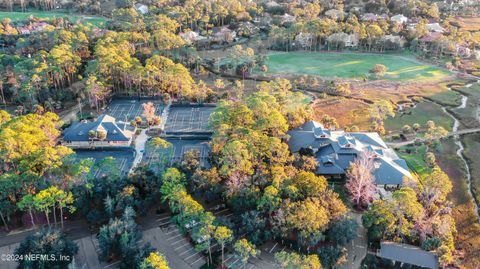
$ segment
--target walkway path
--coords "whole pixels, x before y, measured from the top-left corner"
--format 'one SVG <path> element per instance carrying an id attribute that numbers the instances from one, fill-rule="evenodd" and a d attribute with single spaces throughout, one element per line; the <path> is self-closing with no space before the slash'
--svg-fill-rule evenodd
<path id="1" fill-rule="evenodd" d="M 67 123 L 71 123 L 77 121 L 77 115 L 80 111 L 78 104 L 66 110 L 60 112 L 59 115 L 60 119 L 64 122 Z M 82 105 L 83 107 L 83 104 Z"/>
<path id="2" fill-rule="evenodd" d="M 350 216 L 357 221 L 359 225 L 357 231 L 357 238 L 347 245 L 347 249 L 348 257 L 347 262 L 338 268 L 341 269 L 356 269 L 360 268 L 362 260 L 364 259 L 367 253 L 368 243 L 366 231 L 362 224 L 362 214 L 355 212 L 349 212 Z"/>
<path id="3" fill-rule="evenodd" d="M 135 150 L 136 152 L 134 161 L 130 170 L 129 173 L 133 173 L 133 172 L 136 167 L 142 160 L 145 150 L 146 144 L 148 140 L 150 137 L 147 133 L 148 129 L 143 129 L 139 135 L 135 138 Z M 168 116 L 169 110 L 172 102 L 170 101 L 163 111 L 161 117 L 160 129 L 164 129 Z"/>
<path id="4" fill-rule="evenodd" d="M 400 147 L 409 145 L 414 144 L 417 142 L 420 143 L 424 143 L 428 141 L 425 139 L 411 139 L 413 140 L 409 140 L 400 142 L 386 142 L 386 144 L 392 147 Z M 447 137 L 452 137 L 469 134 L 478 133 L 480 132 L 480 128 L 470 128 L 472 129 L 467 129 L 451 132 L 445 137 L 449 138 Z"/>
<path id="5" fill-rule="evenodd" d="M 129 173 L 132 173 L 136 167 L 141 161 L 142 160 L 145 149 L 146 143 L 149 137 L 146 133 L 148 129 L 143 129 L 139 135 L 135 138 L 135 152 L 136 150 L 135 158 Z"/>

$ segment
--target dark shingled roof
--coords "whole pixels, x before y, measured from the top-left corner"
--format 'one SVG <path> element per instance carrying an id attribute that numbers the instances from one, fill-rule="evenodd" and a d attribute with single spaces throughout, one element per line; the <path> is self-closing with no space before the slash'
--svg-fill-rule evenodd
<path id="1" fill-rule="evenodd" d="M 308 121 L 304 125 L 288 132 L 290 138 L 288 142 L 290 150 L 295 153 L 299 151 L 303 148 L 309 148 L 313 149 L 319 164 L 316 170 L 317 174 L 331 175 L 344 174 L 354 160 L 363 152 L 368 151 L 375 154 L 375 164 L 376 168 L 373 172 L 377 184 L 384 185 L 397 185 L 402 184 L 405 177 L 412 177 L 405 161 L 399 158 L 395 152 L 387 146 L 377 133 L 369 132 L 361 132 L 347 133 L 341 130 L 331 130 L 324 128 L 321 124 L 314 121 Z"/>
<path id="2" fill-rule="evenodd" d="M 385 241 L 381 243 L 381 247 L 379 251 L 378 256 L 382 258 L 405 263 L 426 268 L 434 269 L 438 269 L 439 267 L 438 261 L 436 256 L 434 253 L 423 250 L 421 248 L 411 245 Z"/>
<path id="3" fill-rule="evenodd" d="M 129 141 L 132 135 L 127 124 L 121 123 L 117 124 L 115 118 L 108 115 L 101 115 L 96 121 L 90 122 L 79 122 L 70 127 L 71 128 L 66 129 L 62 140 L 69 141 L 89 141 L 90 139 L 88 133 L 90 130 L 97 131 L 103 131 L 107 133 L 107 137 L 103 141 Z"/>

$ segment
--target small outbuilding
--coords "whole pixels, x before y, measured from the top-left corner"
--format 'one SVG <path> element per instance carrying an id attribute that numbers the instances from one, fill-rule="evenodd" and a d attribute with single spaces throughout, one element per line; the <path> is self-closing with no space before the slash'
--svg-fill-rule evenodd
<path id="1" fill-rule="evenodd" d="M 427 29 L 432 32 L 444 33 L 442 32 L 444 32 L 444 28 L 438 23 L 430 23 L 428 24 L 427 25 Z"/>
<path id="2" fill-rule="evenodd" d="M 404 24 L 408 22 L 408 17 L 407 17 L 402 14 L 398 14 L 396 15 L 391 17 L 390 20 L 397 23 L 402 24 Z"/>
<path id="3" fill-rule="evenodd" d="M 138 3 L 136 4 L 135 5 L 135 9 L 140 13 L 143 15 L 147 14 L 149 11 L 149 10 L 148 6 L 147 6 L 143 4 Z"/>
<path id="4" fill-rule="evenodd" d="M 380 243 L 380 250 L 378 250 L 377 255 L 378 257 L 396 262 L 417 266 L 422 268 L 437 269 L 439 268 L 438 258 L 434 253 L 427 251 L 415 246 L 406 244 L 398 243 L 388 241 L 384 241 Z"/>

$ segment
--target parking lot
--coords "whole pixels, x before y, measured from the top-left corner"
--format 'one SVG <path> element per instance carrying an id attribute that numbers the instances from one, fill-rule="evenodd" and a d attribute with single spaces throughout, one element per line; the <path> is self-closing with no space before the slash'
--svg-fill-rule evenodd
<path id="1" fill-rule="evenodd" d="M 207 140 L 187 140 L 173 139 L 167 138 L 166 140 L 173 145 L 171 148 L 164 149 L 162 148 L 158 149 L 151 146 L 147 144 L 143 161 L 151 167 L 160 169 L 164 166 L 172 165 L 173 163 L 181 161 L 185 153 L 192 150 L 197 150 L 200 154 L 200 162 L 203 167 L 208 167 L 208 159 L 210 151 L 210 147 Z"/>
<path id="2" fill-rule="evenodd" d="M 176 224 L 172 222 L 171 215 L 167 214 L 162 215 L 157 218 L 159 230 L 156 234 L 164 239 L 157 238 L 155 243 L 148 241 L 155 245 L 161 244 L 165 245 L 176 254 L 167 256 L 167 259 L 176 259 L 180 258 L 182 260 L 192 268 L 197 269 L 201 267 L 206 263 L 206 259 L 203 254 L 195 250 L 194 245 L 191 243 L 189 238 L 182 234 Z M 174 268 L 180 268 L 178 267 L 171 267 Z"/>
<path id="3" fill-rule="evenodd" d="M 208 121 L 211 113 L 214 111 L 215 107 L 207 106 L 186 107 L 178 106 L 172 106 L 169 111 L 169 115 L 165 127 L 165 131 L 168 133 L 181 133 L 208 132 Z"/>
<path id="4" fill-rule="evenodd" d="M 119 170 L 122 176 L 126 175 L 130 169 L 133 162 L 134 156 L 134 151 L 131 149 L 118 149 L 116 150 L 112 149 L 107 150 L 75 150 L 77 159 L 91 159 L 94 161 L 94 165 L 99 163 L 102 160 L 107 157 L 113 157 L 115 160 L 116 166 Z M 93 172 L 95 177 L 101 176 L 102 170 L 94 168 L 96 169 Z"/>
<path id="5" fill-rule="evenodd" d="M 109 105 L 106 110 L 105 113 L 117 119 L 117 121 L 124 121 L 129 122 L 135 119 L 135 117 L 139 116 L 143 118 L 142 114 L 144 110 L 142 104 L 149 102 L 152 102 L 155 106 L 155 115 L 160 116 L 162 113 L 164 106 L 162 102 L 157 100 L 143 100 L 131 99 L 127 100 L 119 99 L 114 99 Z"/>

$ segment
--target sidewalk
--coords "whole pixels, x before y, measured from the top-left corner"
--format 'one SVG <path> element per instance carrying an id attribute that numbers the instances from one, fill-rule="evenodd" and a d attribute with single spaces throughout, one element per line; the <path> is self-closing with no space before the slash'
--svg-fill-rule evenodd
<path id="1" fill-rule="evenodd" d="M 352 218 L 356 220 L 359 225 L 357 232 L 357 238 L 352 241 L 346 248 L 348 253 L 347 262 L 338 268 L 341 269 L 356 269 L 360 268 L 362 260 L 364 259 L 367 253 L 368 243 L 366 231 L 362 224 L 361 214 L 356 212 L 349 213 Z"/>
<path id="2" fill-rule="evenodd" d="M 134 161 L 130 170 L 130 173 L 134 173 L 133 172 L 136 167 L 141 161 L 143 157 L 145 150 L 146 143 L 149 137 L 146 133 L 148 129 L 143 129 L 139 135 L 135 138 L 135 150 L 136 152 Z"/>

